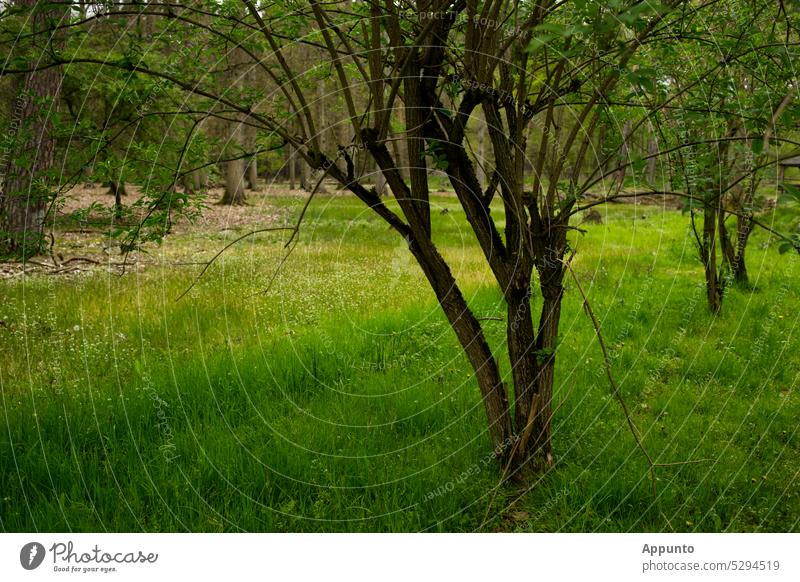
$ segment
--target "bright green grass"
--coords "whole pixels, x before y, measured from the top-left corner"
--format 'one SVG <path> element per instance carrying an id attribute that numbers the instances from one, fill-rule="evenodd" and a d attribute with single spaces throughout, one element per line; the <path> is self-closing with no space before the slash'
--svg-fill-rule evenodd
<path id="1" fill-rule="evenodd" d="M 417 267 L 397 236 L 353 199 L 321 196 L 309 210 L 301 241 L 272 288 L 262 293 L 283 252 L 279 236 L 262 234 L 233 248 L 181 302 L 174 302 L 197 271 L 166 264 L 202 248 L 206 258 L 226 243 L 222 236 L 174 235 L 161 250 L 165 265 L 123 277 L 101 274 L 75 279 L 40 277 L 0 283 L 0 382 L 4 426 L 0 440 L 0 528 L 9 531 L 241 531 L 496 531 L 743 531 L 800 529 L 798 337 L 800 270 L 795 256 L 780 256 L 761 234 L 753 236 L 748 259 L 754 290 L 730 290 L 721 318 L 710 317 L 705 307 L 699 266 L 685 215 L 652 207 L 608 207 L 605 225 L 588 225 L 574 265 L 601 321 L 613 357 L 615 373 L 647 447 L 658 463 L 705 459 L 702 463 L 659 469 L 657 502 L 653 502 L 646 465 L 607 386 L 598 346 L 573 284 L 568 284 L 558 356 L 556 402 L 569 395 L 554 419 L 555 468 L 525 488 L 497 486 L 499 470 L 490 457 L 484 414 L 470 370 Z M 479 316 L 503 316 L 503 304 L 453 197 L 434 198 L 436 239 Z M 484 322 L 492 344 L 502 355 L 504 323 Z M 288 197 L 271 201 L 291 217 L 303 201 Z"/>

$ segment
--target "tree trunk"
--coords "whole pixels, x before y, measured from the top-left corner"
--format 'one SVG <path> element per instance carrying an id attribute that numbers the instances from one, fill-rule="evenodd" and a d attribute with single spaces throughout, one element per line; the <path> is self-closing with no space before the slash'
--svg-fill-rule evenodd
<path id="1" fill-rule="evenodd" d="M 507 346 L 514 384 L 514 413 L 516 436 L 521 439 L 517 447 L 517 454 L 515 470 L 527 466 L 532 469 L 540 468 L 542 459 L 538 458 L 538 452 L 535 448 L 527 446 L 531 439 L 538 440 L 537 431 L 543 430 L 538 418 L 540 400 L 538 392 L 538 382 L 539 370 L 536 351 L 536 335 L 534 330 L 530 300 L 530 286 L 528 282 L 506 293 L 507 311 Z"/>
<path id="2" fill-rule="evenodd" d="M 309 181 L 309 173 L 310 173 L 308 165 L 306 164 L 304 160 L 301 160 L 299 165 L 300 167 L 299 185 L 301 189 L 309 191 L 311 188 L 308 183 Z"/>
<path id="3" fill-rule="evenodd" d="M 127 195 L 124 181 L 117 182 L 113 180 L 109 182 L 109 194 L 113 195 L 115 199 L 114 208 L 116 216 L 121 216 L 123 207 L 122 201 L 122 197 Z"/>
<path id="4" fill-rule="evenodd" d="M 485 169 L 486 162 L 485 157 L 485 132 L 486 134 L 485 121 L 479 118 L 478 123 L 477 139 L 478 155 L 478 163 L 476 166 L 477 178 L 482 189 L 485 189 L 487 185 L 487 179 Z"/>
<path id="5" fill-rule="evenodd" d="M 247 188 L 254 191 L 258 190 L 258 184 L 257 163 L 256 156 L 254 155 L 248 158 L 246 170 L 246 176 Z"/>
<path id="6" fill-rule="evenodd" d="M 288 158 L 287 165 L 288 163 L 289 183 L 289 189 L 294 191 L 296 183 L 296 162 L 294 152 L 294 148 L 290 143 L 287 147 L 288 154 Z"/>
<path id="7" fill-rule="evenodd" d="M 737 240 L 735 257 L 731 267 L 733 279 L 737 284 L 745 286 L 749 284 L 749 277 L 746 264 L 746 249 L 749 237 L 753 227 L 752 219 L 740 215 L 737 219 Z"/>
<path id="8" fill-rule="evenodd" d="M 555 360 L 563 294 L 563 284 L 564 268 L 560 262 L 556 264 L 549 264 L 540 269 L 540 287 L 543 297 L 543 302 L 536 339 L 537 385 L 536 395 L 532 403 L 530 417 L 533 421 L 530 440 L 527 441 L 526 451 L 529 459 L 533 455 L 539 469 L 549 467 L 552 463 L 551 421 L 552 417 L 552 400 L 555 375 Z"/>
<path id="9" fill-rule="evenodd" d="M 730 238 L 725 221 L 726 217 L 724 211 L 720 211 L 717 215 L 721 252 L 724 263 L 728 265 L 732 271 L 735 258 L 736 252 Z"/>
<path id="10" fill-rule="evenodd" d="M 245 176 L 245 162 L 243 158 L 239 157 L 235 159 L 230 159 L 225 162 L 225 188 L 224 195 L 218 204 L 225 205 L 242 205 L 246 203 L 244 190 Z M 226 157 L 232 157 L 241 156 L 247 139 L 247 128 L 240 119 L 236 118 L 227 121 L 228 144 L 234 146 L 226 149 Z M 232 88 L 237 88 L 241 84 L 240 67 L 245 61 L 241 48 L 236 48 L 228 54 L 229 70 L 227 74 L 229 83 Z"/>
<path id="11" fill-rule="evenodd" d="M 506 390 L 501 378 L 499 368 L 481 328 L 480 323 L 471 311 L 456 282 L 447 263 L 430 240 L 426 240 L 419 243 L 412 241 L 409 247 L 423 271 L 432 288 L 474 371 L 482 397 L 488 421 L 489 432 L 493 448 L 501 459 L 505 458 L 513 442 L 513 432 Z"/>
<path id="12" fill-rule="evenodd" d="M 16 149 L 7 164 L 5 184 L 0 184 L 0 251 L 23 257 L 33 256 L 41 252 L 44 246 L 43 228 L 46 212 L 51 199 L 47 178 L 43 174 L 54 166 L 55 144 L 50 114 L 55 110 L 60 91 L 62 76 L 60 68 L 53 67 L 48 69 L 28 73 L 15 79 L 13 85 L 14 98 L 11 104 L 11 135 L 17 137 L 21 125 L 30 137 L 23 143 L 16 144 Z M 51 20 L 59 21 L 64 13 L 63 7 L 47 11 L 35 12 L 33 19 L 33 30 L 46 39 L 50 36 L 45 33 Z M 23 152 L 31 153 L 32 159 L 24 166 L 16 165 L 16 156 Z M 16 6 L 33 9 L 37 4 L 36 0 L 16 0 Z M 41 110 L 40 105 L 42 100 L 51 101 L 50 110 Z"/>
<path id="13" fill-rule="evenodd" d="M 622 143 L 620 149 L 618 162 L 619 168 L 615 175 L 616 188 L 622 188 L 626 174 L 627 165 L 629 161 L 629 143 L 631 128 L 632 124 L 630 120 L 626 120 L 623 126 L 622 133 Z"/>
<path id="14" fill-rule="evenodd" d="M 245 168 L 243 159 L 231 160 L 225 163 L 225 189 L 223 197 L 219 204 L 226 205 L 244 205 L 246 202 L 244 188 L 244 180 Z"/>
<path id="15" fill-rule="evenodd" d="M 718 275 L 716 257 L 716 245 L 717 215 L 716 202 L 706 203 L 703 214 L 703 226 L 702 243 L 700 248 L 701 260 L 703 264 L 706 283 L 707 297 L 709 308 L 714 315 L 721 312 L 723 290 Z"/>
<path id="16" fill-rule="evenodd" d="M 648 183 L 652 186 L 655 182 L 656 178 L 657 162 L 658 158 L 655 156 L 658 152 L 658 142 L 654 139 L 650 139 L 648 143 L 647 154 L 654 157 L 649 157 L 647 161 L 647 174 L 646 178 Z"/>
<path id="17" fill-rule="evenodd" d="M 326 141 L 326 131 L 325 100 L 326 92 L 324 80 L 320 79 L 317 83 L 316 119 L 317 128 L 320 151 L 325 151 Z"/>
<path id="18" fill-rule="evenodd" d="M 382 197 L 386 195 L 386 181 L 384 176 L 376 162 L 374 165 L 374 181 L 377 194 Z"/>

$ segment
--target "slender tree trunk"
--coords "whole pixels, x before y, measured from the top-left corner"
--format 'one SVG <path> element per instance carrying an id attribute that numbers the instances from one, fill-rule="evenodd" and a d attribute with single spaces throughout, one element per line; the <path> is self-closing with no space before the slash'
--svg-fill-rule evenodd
<path id="1" fill-rule="evenodd" d="M 225 205 L 244 205 L 246 202 L 244 189 L 245 177 L 245 162 L 243 158 L 228 160 L 225 164 L 225 189 L 223 197 L 218 204 Z M 246 128 L 238 118 L 227 122 L 228 138 L 228 143 L 235 146 L 227 148 L 227 158 L 241 155 L 246 142 Z M 241 49 L 236 48 L 228 54 L 228 64 L 229 68 L 228 79 L 231 86 L 235 88 L 240 84 L 240 65 L 245 61 Z"/>
<path id="2" fill-rule="evenodd" d="M 486 132 L 485 121 L 479 118 L 478 123 L 477 137 L 478 157 L 478 164 L 476 164 L 476 171 L 478 180 L 482 189 L 485 189 L 487 185 L 487 177 L 484 169 L 486 164 L 485 155 L 485 136 Z"/>
<path id="3" fill-rule="evenodd" d="M 622 135 L 622 142 L 618 162 L 620 167 L 615 176 L 616 187 L 621 188 L 624 184 L 624 183 L 629 155 L 629 147 L 630 133 L 632 124 L 630 120 L 626 120 L 623 126 Z"/>
<path id="4" fill-rule="evenodd" d="M 737 216 L 737 229 L 736 252 L 734 260 L 731 266 L 733 279 L 737 284 L 744 285 L 749 284 L 749 277 L 746 264 L 746 249 L 749 237 L 753 228 L 753 224 L 751 219 L 743 216 Z"/>
<path id="5" fill-rule="evenodd" d="M 717 211 L 716 202 L 706 203 L 703 214 L 703 224 L 702 243 L 700 248 L 701 260 L 703 264 L 706 284 L 708 306 L 712 313 L 717 314 L 721 313 L 723 288 L 718 276 L 716 253 Z"/>
<path id="6" fill-rule="evenodd" d="M 657 161 L 658 158 L 654 155 L 658 153 L 658 142 L 652 137 L 648 142 L 647 154 L 654 157 L 649 157 L 647 161 L 647 174 L 646 179 L 649 184 L 654 184 L 656 179 Z"/>
<path id="7" fill-rule="evenodd" d="M 507 346 L 514 384 L 514 414 L 516 435 L 521 441 L 517 446 L 516 468 L 527 466 L 532 469 L 540 468 L 542 458 L 537 460 L 538 452 L 535 448 L 527 446 L 531 439 L 537 440 L 538 435 L 533 436 L 536 432 L 543 429 L 537 418 L 540 401 L 538 391 L 539 384 L 538 379 L 540 370 L 537 359 L 536 336 L 533 323 L 530 299 L 530 285 L 527 283 L 514 288 L 506 293 L 507 309 Z"/>
<path id="8" fill-rule="evenodd" d="M 717 216 L 718 222 L 718 227 L 721 251 L 722 256 L 724 263 L 728 265 L 732 271 L 735 260 L 736 252 L 729 235 L 725 221 L 726 216 L 724 211 L 720 211 Z"/>
<path id="9" fill-rule="evenodd" d="M 288 164 L 289 182 L 289 189 L 294 191 L 296 184 L 296 163 L 294 151 L 294 148 L 291 144 L 287 145 L 288 157 L 287 166 Z"/>
<path id="10" fill-rule="evenodd" d="M 316 119 L 315 121 L 317 126 L 319 145 L 321 151 L 325 151 L 326 141 L 326 126 L 325 103 L 325 96 L 326 92 L 324 80 L 318 80 L 317 83 Z"/>
<path id="11" fill-rule="evenodd" d="M 301 189 L 306 190 L 310 190 L 311 186 L 309 184 L 309 175 L 310 173 L 308 165 L 303 161 L 300 161 L 300 168 L 299 185 Z"/>
<path id="12" fill-rule="evenodd" d="M 499 456 L 504 458 L 513 442 L 513 432 L 506 390 L 501 378 L 499 368 L 483 332 L 480 323 L 471 311 L 454 278 L 447 263 L 430 240 L 419 243 L 411 242 L 410 249 L 420 265 L 434 292 L 474 371 L 482 397 L 488 420 L 489 432 L 494 450 L 499 452 Z"/>
<path id="13" fill-rule="evenodd" d="M 384 176 L 377 164 L 378 163 L 374 163 L 373 173 L 375 186 L 377 194 L 382 197 L 386 195 L 386 181 Z"/>
<path id="14" fill-rule="evenodd" d="M 113 195 L 115 200 L 114 209 L 116 216 L 121 216 L 123 207 L 122 201 L 122 197 L 127 195 L 127 193 L 124 180 L 119 182 L 113 180 L 109 182 L 109 193 Z"/>

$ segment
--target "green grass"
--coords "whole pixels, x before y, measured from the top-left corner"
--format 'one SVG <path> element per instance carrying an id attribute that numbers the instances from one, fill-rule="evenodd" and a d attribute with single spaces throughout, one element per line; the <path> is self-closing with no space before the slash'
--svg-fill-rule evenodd
<path id="1" fill-rule="evenodd" d="M 709 316 L 704 302 L 701 271 L 686 215 L 653 207 L 611 206 L 602 225 L 590 225 L 578 242 L 576 270 L 603 325 L 618 381 L 650 453 L 661 463 L 705 459 L 699 463 L 658 469 L 658 499 L 653 501 L 645 464 L 610 393 L 594 333 L 573 285 L 568 283 L 558 352 L 556 402 L 569 394 L 554 419 L 555 468 L 525 486 L 497 487 L 499 470 L 490 456 L 483 409 L 467 363 L 422 276 L 397 236 L 352 198 L 321 196 L 309 210 L 300 243 L 269 292 L 263 291 L 284 250 L 277 235 L 259 235 L 231 249 L 183 300 L 175 302 L 197 270 L 168 263 L 202 248 L 206 258 L 226 243 L 224 237 L 199 233 L 171 236 L 163 249 L 164 265 L 121 277 L 101 273 L 72 279 L 40 276 L 0 282 L 0 383 L 4 428 L 0 437 L 0 528 L 6 531 L 629 531 L 799 531 L 798 350 L 799 274 L 796 257 L 778 254 L 761 233 L 753 236 L 748 257 L 754 289 L 730 289 L 720 318 Z M 453 197 L 434 197 L 436 239 L 479 316 L 504 316 L 504 305 Z M 503 353 L 504 322 L 488 320 L 484 327 L 498 354 Z M 303 200 L 279 197 L 271 202 L 289 217 Z"/>

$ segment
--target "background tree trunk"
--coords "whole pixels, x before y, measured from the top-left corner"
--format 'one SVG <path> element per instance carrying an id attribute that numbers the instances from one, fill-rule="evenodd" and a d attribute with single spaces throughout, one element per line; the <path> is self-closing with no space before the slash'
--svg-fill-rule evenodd
<path id="1" fill-rule="evenodd" d="M 258 190 L 258 184 L 257 161 L 256 157 L 257 156 L 253 155 L 248 158 L 247 162 L 246 171 L 246 176 L 247 188 L 254 191 Z"/>
<path id="2" fill-rule="evenodd" d="M 123 207 L 122 201 L 122 197 L 127 195 L 127 193 L 124 180 L 118 182 L 113 180 L 109 182 L 109 194 L 113 195 L 115 200 L 114 207 L 116 216 L 121 216 Z"/>
<path id="3" fill-rule="evenodd" d="M 373 171 L 374 181 L 377 194 L 382 197 L 386 195 L 386 181 L 384 176 L 377 164 L 378 163 L 373 163 Z"/>
<path id="4" fill-rule="evenodd" d="M 287 163 L 288 167 L 289 181 L 289 186 L 290 190 L 294 190 L 296 185 L 296 162 L 295 158 L 294 147 L 290 144 L 287 145 L 288 159 Z"/>
<path id="5" fill-rule="evenodd" d="M 626 172 L 629 155 L 629 142 L 631 127 L 631 120 L 626 120 L 623 126 L 622 133 L 622 143 L 620 149 L 618 162 L 619 168 L 615 175 L 615 182 L 616 188 L 622 188 L 626 174 Z"/>
<path id="6" fill-rule="evenodd" d="M 11 155 L 6 170 L 6 178 L 0 196 L 0 251 L 24 257 L 32 256 L 42 251 L 44 246 L 43 229 L 44 221 L 51 195 L 48 185 L 49 180 L 43 174 L 54 166 L 55 145 L 51 115 L 55 110 L 60 91 L 62 76 L 60 68 L 54 67 L 29 73 L 15 79 L 11 107 L 12 124 L 10 129 L 14 135 L 27 136 L 22 143 L 16 144 L 16 154 L 27 152 L 33 156 L 28 168 L 16 164 L 17 155 Z M 64 14 L 63 7 L 47 11 L 36 12 L 33 18 L 33 32 L 47 31 L 50 21 L 59 21 Z M 36 4 L 36 0 L 16 0 L 16 6 L 32 10 Z M 49 109 L 44 110 L 40 108 L 41 101 L 50 102 Z M 42 39 L 48 39 L 49 35 L 43 34 Z"/>
<path id="7" fill-rule="evenodd" d="M 653 156 L 647 159 L 647 172 L 646 179 L 649 184 L 654 184 L 656 179 L 657 159 L 654 155 L 658 153 L 658 144 L 655 138 L 651 138 L 648 142 L 647 154 Z"/>
<path id="8" fill-rule="evenodd" d="M 478 163 L 476 166 L 477 177 L 482 189 L 485 189 L 487 184 L 487 179 L 485 169 L 486 162 L 485 155 L 485 135 L 486 131 L 485 122 L 482 118 L 477 121 L 478 125 L 477 134 Z"/>
<path id="9" fill-rule="evenodd" d="M 244 188 L 245 174 L 245 162 L 243 158 L 229 160 L 225 162 L 225 190 L 220 205 L 242 205 L 246 203 Z M 237 119 L 232 119 L 227 123 L 228 135 L 228 144 L 226 157 L 240 156 L 245 146 L 246 135 L 245 137 L 246 127 Z M 241 83 L 241 75 L 240 66 L 245 60 L 241 48 L 234 48 L 228 55 L 229 70 L 227 75 L 230 86 L 236 89 Z"/>
<path id="10" fill-rule="evenodd" d="M 242 205 L 246 203 L 244 189 L 244 182 L 245 168 L 243 159 L 237 159 L 225 162 L 225 189 L 223 197 L 220 204 L 227 205 Z"/>

